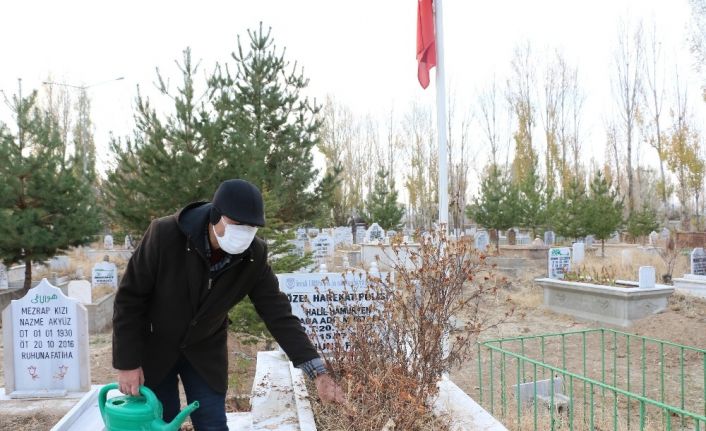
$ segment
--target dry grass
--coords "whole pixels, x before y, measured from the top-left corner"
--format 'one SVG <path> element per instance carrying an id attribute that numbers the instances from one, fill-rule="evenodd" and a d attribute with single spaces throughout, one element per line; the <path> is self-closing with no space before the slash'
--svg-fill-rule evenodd
<path id="1" fill-rule="evenodd" d="M 605 271 L 613 275 L 615 279 L 626 280 L 637 280 L 638 276 L 638 270 L 640 266 L 653 266 L 657 275 L 658 282 L 661 282 L 661 275 L 667 273 L 665 261 L 658 255 L 635 248 L 632 251 L 632 257 L 631 262 L 623 263 L 621 257 L 606 257 L 587 255 L 582 264 L 577 268 L 572 268 L 574 271 L 580 268 L 580 271 L 588 274 L 599 273 Z M 688 256 L 684 255 L 680 255 L 677 259 L 673 272 L 674 276 L 690 272 Z"/>

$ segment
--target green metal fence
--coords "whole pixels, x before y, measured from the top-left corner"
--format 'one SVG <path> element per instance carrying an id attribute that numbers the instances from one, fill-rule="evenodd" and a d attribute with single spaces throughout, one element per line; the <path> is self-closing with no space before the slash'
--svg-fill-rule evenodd
<path id="1" fill-rule="evenodd" d="M 478 344 L 478 358 L 476 380 L 472 385 L 478 388 L 477 401 L 511 429 L 523 431 L 530 430 L 643 430 L 706 430 L 706 350 L 608 329 L 588 330 L 490 340 Z"/>

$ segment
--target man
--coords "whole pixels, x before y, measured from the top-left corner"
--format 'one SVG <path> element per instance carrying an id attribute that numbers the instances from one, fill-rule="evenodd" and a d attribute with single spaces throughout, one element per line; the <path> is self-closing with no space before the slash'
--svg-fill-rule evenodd
<path id="1" fill-rule="evenodd" d="M 265 225 L 263 201 L 259 189 L 247 181 L 236 179 L 223 182 L 218 188 L 211 203 L 201 202 L 191 204 L 175 214 L 152 221 L 131 258 L 115 298 L 113 325 L 113 365 L 118 371 L 119 388 L 122 393 L 138 395 L 141 383 L 152 389 L 163 404 L 165 421 L 171 421 L 180 409 L 178 383 L 181 378 L 188 402 L 199 401 L 200 407 L 191 416 L 194 427 L 200 431 L 226 431 L 225 398 L 227 387 L 227 345 L 228 311 L 247 295 L 271 333 L 295 365 L 315 380 L 319 395 L 324 402 L 343 402 L 342 391 L 333 381 L 297 318 L 292 315 L 288 298 L 278 289 L 278 282 L 267 261 L 267 244 L 255 236 L 257 228 Z"/>

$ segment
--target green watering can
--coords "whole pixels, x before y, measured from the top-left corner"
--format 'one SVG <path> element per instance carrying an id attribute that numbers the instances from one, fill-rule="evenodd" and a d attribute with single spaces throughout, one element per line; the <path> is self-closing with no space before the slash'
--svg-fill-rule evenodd
<path id="1" fill-rule="evenodd" d="M 150 389 L 141 385 L 139 389 L 141 397 L 128 395 L 116 397 L 106 400 L 107 392 L 113 389 L 118 389 L 118 383 L 112 383 L 100 388 L 98 404 L 102 418 L 108 431 L 178 431 L 187 416 L 199 407 L 198 400 L 192 403 L 179 413 L 171 423 L 167 423 L 162 419 L 163 411 L 161 403 Z"/>

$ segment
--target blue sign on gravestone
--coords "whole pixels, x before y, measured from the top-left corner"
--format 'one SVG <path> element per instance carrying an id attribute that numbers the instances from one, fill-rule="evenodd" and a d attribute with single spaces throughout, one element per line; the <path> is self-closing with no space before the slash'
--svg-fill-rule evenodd
<path id="1" fill-rule="evenodd" d="M 563 279 L 565 272 L 570 271 L 571 261 L 571 249 L 567 247 L 561 248 L 553 248 L 549 249 L 548 262 L 548 278 Z"/>

